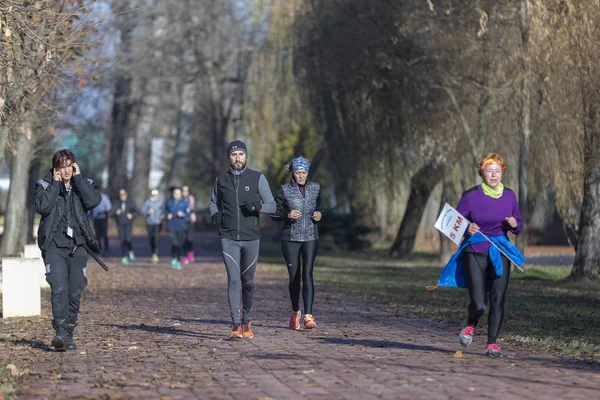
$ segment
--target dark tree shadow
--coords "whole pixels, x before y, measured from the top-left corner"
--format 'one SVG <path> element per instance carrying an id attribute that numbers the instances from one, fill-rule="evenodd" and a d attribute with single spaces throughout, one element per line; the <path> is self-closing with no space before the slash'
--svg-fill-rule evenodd
<path id="1" fill-rule="evenodd" d="M 192 331 L 179 329 L 171 327 L 159 326 L 147 325 L 143 324 L 131 325 L 109 324 L 95 324 L 98 326 L 112 327 L 124 330 L 138 330 L 151 333 L 162 334 L 168 334 L 172 335 L 193 337 L 198 338 L 213 339 L 219 336 L 212 334 L 210 335 Z"/>
<path id="2" fill-rule="evenodd" d="M 411 350 L 418 351 L 432 351 L 446 353 L 454 353 L 454 351 L 426 345 L 419 345 L 400 342 L 394 342 L 382 340 L 353 339 L 321 337 L 317 339 L 322 342 L 335 345 L 357 345 L 366 347 L 383 348 L 390 348 Z"/>
<path id="3" fill-rule="evenodd" d="M 43 343 L 43 341 L 36 339 L 29 340 L 23 339 L 9 340 L 11 339 L 0 339 L 0 342 L 9 344 L 13 346 L 27 346 L 33 349 L 39 349 L 46 352 L 53 352 L 55 351 L 52 346 L 48 346 Z"/>

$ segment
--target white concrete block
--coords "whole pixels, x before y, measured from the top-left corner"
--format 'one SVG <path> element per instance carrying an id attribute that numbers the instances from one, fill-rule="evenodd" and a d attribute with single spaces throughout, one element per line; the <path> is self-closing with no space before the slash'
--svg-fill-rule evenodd
<path id="1" fill-rule="evenodd" d="M 35 258 L 39 259 L 39 282 L 41 288 L 50 288 L 49 284 L 47 283 L 45 274 L 46 272 L 45 265 L 42 256 L 41 251 L 37 244 L 30 244 L 26 245 L 25 244 L 24 255 L 25 258 Z"/>
<path id="2" fill-rule="evenodd" d="M 3 318 L 15 317 L 38 316 L 41 312 L 41 293 L 39 281 L 39 260 L 31 258 L 2 258 L 2 284 L 3 288 L 2 292 Z"/>

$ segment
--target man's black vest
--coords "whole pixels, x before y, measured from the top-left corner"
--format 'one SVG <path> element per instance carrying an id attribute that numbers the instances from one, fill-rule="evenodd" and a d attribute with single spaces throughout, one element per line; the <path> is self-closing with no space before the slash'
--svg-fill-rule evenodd
<path id="1" fill-rule="evenodd" d="M 254 240 L 260 238 L 259 211 L 247 212 L 243 206 L 247 202 L 253 202 L 260 201 L 261 197 L 259 193 L 259 181 L 261 173 L 247 168 L 241 175 L 234 175 L 230 172 L 221 173 L 217 180 L 217 205 L 222 216 L 222 221 L 220 231 L 220 237 L 235 240 Z"/>

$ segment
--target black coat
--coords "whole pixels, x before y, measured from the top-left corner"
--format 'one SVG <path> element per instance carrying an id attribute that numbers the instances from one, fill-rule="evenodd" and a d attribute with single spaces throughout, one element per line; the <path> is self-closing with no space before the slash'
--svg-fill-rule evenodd
<path id="1" fill-rule="evenodd" d="M 123 202 L 119 199 L 112 203 L 113 207 L 112 208 L 112 214 L 116 221 L 117 225 L 128 225 L 133 224 L 133 220 L 138 216 L 138 210 L 135 204 L 132 199 L 127 199 L 125 203 L 125 210 L 123 211 L 122 206 Z M 132 213 L 132 218 L 130 221 L 127 217 L 127 213 Z M 117 210 L 121 210 L 122 212 L 117 215 Z"/>
<path id="2" fill-rule="evenodd" d="M 53 171 L 51 168 L 43 179 L 38 180 L 36 184 L 33 202 L 35 211 L 42 216 L 38 230 L 38 245 L 43 253 L 47 250 L 59 228 L 61 219 L 66 212 L 66 204 L 65 197 L 66 189 L 63 183 L 53 180 Z M 88 246 L 95 252 L 100 252 L 99 246 L 88 220 L 86 213 L 100 204 L 102 198 L 98 190 L 93 186 L 92 181 L 85 178 L 83 172 L 71 178 L 72 190 L 71 194 L 75 219 Z"/>

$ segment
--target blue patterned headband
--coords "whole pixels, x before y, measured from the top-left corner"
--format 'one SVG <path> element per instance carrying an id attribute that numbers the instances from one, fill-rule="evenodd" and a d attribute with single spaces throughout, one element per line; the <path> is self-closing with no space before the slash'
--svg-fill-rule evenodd
<path id="1" fill-rule="evenodd" d="M 304 158 L 303 156 L 299 156 L 299 157 L 293 159 L 291 163 L 292 171 L 292 172 L 300 170 L 304 170 L 308 172 L 310 167 L 310 163 L 308 159 Z"/>

